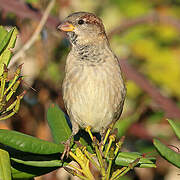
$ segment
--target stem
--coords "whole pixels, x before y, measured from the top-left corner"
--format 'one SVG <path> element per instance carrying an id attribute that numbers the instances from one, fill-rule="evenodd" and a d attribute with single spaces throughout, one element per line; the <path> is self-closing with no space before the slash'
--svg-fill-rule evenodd
<path id="1" fill-rule="evenodd" d="M 120 174 L 127 169 L 127 167 L 123 167 L 123 168 L 116 170 L 113 174 L 110 180 L 115 180 L 116 177 L 120 175 L 118 174 Z"/>
<path id="2" fill-rule="evenodd" d="M 87 150 L 84 150 L 84 153 L 94 166 L 100 171 L 100 167 L 98 165 L 91 156 Z"/>
<path id="3" fill-rule="evenodd" d="M 114 153 L 115 155 L 116 156 L 119 150 L 120 150 L 125 138 L 125 136 L 122 136 L 119 142 L 117 143 L 116 144 L 116 148 Z"/>
<path id="4" fill-rule="evenodd" d="M 105 153 L 105 159 L 107 156 L 113 141 L 115 141 L 115 135 L 110 135 L 109 138 L 110 139 L 106 150 Z"/>
<path id="5" fill-rule="evenodd" d="M 76 160 L 76 162 L 78 162 L 82 169 L 82 172 L 87 179 L 88 177 L 88 180 L 94 180 L 94 177 L 91 172 L 89 168 L 89 162 L 88 158 L 86 162 L 85 162 L 80 158 L 82 157 L 77 157 L 74 153 L 70 152 L 70 154 L 69 152 L 70 156 Z M 79 153 L 82 153 L 80 149 L 79 148 Z M 78 149 L 77 147 L 76 151 Z"/>
<path id="6" fill-rule="evenodd" d="M 89 180 L 89 179 L 79 174 L 74 170 L 70 168 L 66 167 L 64 167 L 65 170 L 74 176 L 76 176 L 83 180 Z M 81 172 L 81 170 L 79 168 L 75 167 L 70 164 L 68 166 L 72 167 L 72 168 L 76 169 L 76 170 Z"/>
<path id="7" fill-rule="evenodd" d="M 110 126 L 107 131 L 105 137 L 103 141 L 103 143 L 101 147 L 101 150 L 102 152 L 107 141 L 109 135 L 112 129 L 113 125 L 113 124 L 114 123 L 110 124 Z"/>
<path id="8" fill-rule="evenodd" d="M 81 173 L 83 173 L 82 169 L 79 169 L 79 168 L 72 165 L 73 164 L 69 164 L 67 165 L 78 171 Z"/>
<path id="9" fill-rule="evenodd" d="M 91 139 L 93 142 L 93 136 L 91 132 L 91 127 L 89 126 L 88 125 L 85 129 L 85 131 L 89 133 Z"/>
<path id="10" fill-rule="evenodd" d="M 112 147 L 110 151 L 109 160 L 108 168 L 107 171 L 106 176 L 106 180 L 109 180 L 111 171 L 112 163 L 115 157 L 114 154 L 114 147 Z"/>
<path id="11" fill-rule="evenodd" d="M 118 180 L 120 176 L 121 177 L 123 176 L 130 170 L 132 169 L 128 167 L 126 167 L 126 168 L 126 169 L 115 178 L 112 180 Z"/>
<path id="12" fill-rule="evenodd" d="M 105 169 L 102 156 L 98 146 L 97 143 L 97 141 L 95 137 L 93 139 L 93 145 L 95 149 L 96 153 L 100 166 L 100 171 L 102 176 L 102 180 L 104 179 L 105 175 Z"/>

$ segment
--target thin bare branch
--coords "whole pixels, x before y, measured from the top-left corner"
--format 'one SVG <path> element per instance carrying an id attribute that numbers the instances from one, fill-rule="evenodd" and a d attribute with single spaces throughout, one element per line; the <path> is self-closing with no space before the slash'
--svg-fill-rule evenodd
<path id="1" fill-rule="evenodd" d="M 42 17 L 42 15 L 39 11 L 35 11 L 29 8 L 26 4 L 21 1 L 17 0 L 0 0 L 0 9 L 4 10 L 6 12 L 11 12 L 15 14 L 20 18 L 23 19 L 27 18 L 37 20 L 39 21 Z M 59 19 L 51 16 L 49 16 L 46 23 L 47 26 L 52 29 L 56 29 L 55 28 L 59 22 Z"/>
<path id="2" fill-rule="evenodd" d="M 130 65 L 128 63 L 126 60 L 121 59 L 119 62 L 122 68 L 123 73 L 125 74 L 126 78 L 133 81 L 141 88 L 152 98 L 154 102 L 156 102 L 163 111 L 165 111 L 167 117 L 172 118 L 180 118 L 180 110 L 176 105 L 171 99 L 166 97 L 162 95 L 161 94 L 157 88 L 152 84 L 140 73 Z"/>
<path id="3" fill-rule="evenodd" d="M 27 50 L 33 45 L 41 31 L 46 22 L 50 12 L 54 5 L 55 1 L 56 0 L 51 0 L 48 5 L 43 15 L 41 20 L 36 29 L 31 37 L 18 52 L 13 56 L 11 61 L 15 61 L 14 62 L 23 55 L 26 50 Z"/>

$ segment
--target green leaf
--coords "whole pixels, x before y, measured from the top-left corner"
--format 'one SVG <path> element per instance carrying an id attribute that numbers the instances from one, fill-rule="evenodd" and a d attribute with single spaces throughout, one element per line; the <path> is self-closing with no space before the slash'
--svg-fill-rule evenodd
<path id="1" fill-rule="evenodd" d="M 0 45 L 1 43 L 7 34 L 9 32 L 2 26 L 0 26 Z M 0 48 L 1 49 L 2 49 L 1 45 Z M 0 52 L 1 52 L 1 51 L 0 50 Z"/>
<path id="2" fill-rule="evenodd" d="M 52 171 L 62 166 L 62 164 L 60 160 L 60 156 L 59 154 L 41 155 L 29 153 L 25 153 L 21 151 L 14 151 L 13 149 L 9 148 L 8 151 L 10 155 L 11 153 L 11 158 L 10 158 L 13 171 L 12 170 L 13 178 L 23 178 L 21 179 L 30 178 L 42 175 Z M 67 163 L 65 162 L 63 162 L 63 166 L 67 165 Z"/>
<path id="3" fill-rule="evenodd" d="M 12 131 L 3 129 L 0 129 L 0 143 L 4 145 L 8 146 L 20 151 L 32 153 L 39 154 L 51 154 L 56 153 L 63 152 L 64 148 L 64 146 L 60 144 L 58 145 L 54 143 L 39 139 L 22 133 L 16 131 Z"/>
<path id="4" fill-rule="evenodd" d="M 180 124 L 173 122 L 175 121 L 169 120 L 168 121 L 169 123 L 173 129 L 177 137 L 180 139 Z"/>
<path id="5" fill-rule="evenodd" d="M 11 167 L 10 163 L 9 154 L 7 151 L 0 149 L 0 179 L 3 180 L 11 180 Z"/>
<path id="6" fill-rule="evenodd" d="M 62 142 L 66 142 L 69 138 L 71 134 L 71 130 L 66 120 L 65 115 L 56 104 L 51 104 L 49 108 L 48 107 L 47 116 L 48 123 L 50 127 L 54 142 L 58 144 Z"/>
<path id="7" fill-rule="evenodd" d="M 140 160 L 137 166 L 142 168 L 149 167 L 153 167 L 155 168 L 156 166 L 154 162 L 155 162 L 155 158 L 151 157 L 151 158 L 149 157 L 145 158 L 147 157 L 142 157 L 142 154 L 135 152 L 120 152 L 116 158 L 115 160 L 115 164 L 117 165 L 124 166 L 128 166 L 128 164 L 133 162 L 134 161 L 138 158 L 140 158 Z"/>
<path id="8" fill-rule="evenodd" d="M 5 31 L 3 31 L 4 37 L 0 43 L 0 55 L 4 49 L 5 49 L 9 42 L 15 28 L 12 28 L 8 33 L 5 29 Z M 4 32 L 6 31 L 7 33 Z"/>
<path id="9" fill-rule="evenodd" d="M 48 168 L 42 167 L 36 167 L 24 165 L 18 164 L 13 164 L 13 168 L 12 166 L 11 168 L 13 179 L 20 179 L 25 180 L 23 179 L 28 179 L 39 176 L 43 175 L 57 169 L 59 167 L 46 167 Z"/>
<path id="10" fill-rule="evenodd" d="M 5 31 L 2 31 L 2 33 L 4 36 L 4 37 L 0 43 L 0 75 L 2 74 L 3 68 L 3 64 L 6 64 L 8 66 L 10 59 L 12 54 L 11 49 L 14 48 L 15 42 L 16 42 L 17 34 L 18 33 L 16 28 L 12 28 L 5 36 Z"/>
<path id="11" fill-rule="evenodd" d="M 34 177 L 34 175 L 32 174 L 23 172 L 12 167 L 11 166 L 11 170 L 13 179 L 28 179 Z"/>
<path id="12" fill-rule="evenodd" d="M 60 160 L 56 160 L 42 161 L 25 161 L 20 159 L 14 158 L 12 158 L 10 159 L 18 163 L 20 163 L 26 165 L 37 167 L 58 167 L 62 166 L 62 162 Z"/>
<path id="13" fill-rule="evenodd" d="M 153 142 L 155 147 L 156 147 L 162 157 L 163 157 L 171 163 L 180 168 L 180 154 L 175 152 L 160 142 L 159 140 L 155 139 L 154 138 L 154 142 Z"/>

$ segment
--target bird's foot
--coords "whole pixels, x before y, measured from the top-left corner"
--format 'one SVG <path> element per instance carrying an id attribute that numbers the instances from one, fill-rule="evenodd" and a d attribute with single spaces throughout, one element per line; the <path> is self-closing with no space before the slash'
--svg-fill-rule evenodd
<path id="1" fill-rule="evenodd" d="M 101 151 L 103 151 L 105 145 L 108 140 L 108 138 L 112 130 L 113 124 L 111 124 L 107 130 L 106 133 L 104 132 L 99 133 L 101 134 L 101 138 L 100 147 Z"/>
<path id="2" fill-rule="evenodd" d="M 87 131 L 88 133 L 89 134 L 92 141 L 93 141 L 94 138 L 91 131 L 91 126 L 87 126 L 85 129 L 86 133 Z"/>
<path id="3" fill-rule="evenodd" d="M 62 142 L 63 145 L 64 143 L 64 150 L 62 155 L 61 156 L 61 160 L 63 160 L 65 156 L 68 158 L 70 150 L 70 145 L 71 141 L 69 138 L 66 142 Z"/>

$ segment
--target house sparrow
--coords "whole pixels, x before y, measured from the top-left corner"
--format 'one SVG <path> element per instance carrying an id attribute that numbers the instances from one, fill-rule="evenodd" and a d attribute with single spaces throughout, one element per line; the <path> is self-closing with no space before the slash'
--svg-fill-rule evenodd
<path id="1" fill-rule="evenodd" d="M 117 57 L 115 56 L 110 47 L 102 20 L 92 13 L 84 12 L 77 12 L 68 16 L 58 27 L 58 29 L 66 33 L 69 40 L 72 46 L 71 50 L 67 58 L 65 70 L 65 76 L 62 87 L 63 91 L 63 100 L 72 124 L 72 135 L 65 145 L 70 144 L 70 139 L 79 131 L 79 127 L 84 128 L 90 126 L 93 132 L 98 132 L 102 135 L 110 124 L 116 122 L 119 118 L 122 111 L 126 93 L 126 90 Z"/>

